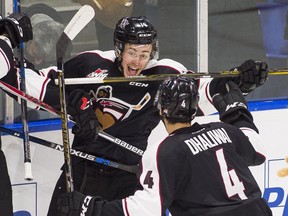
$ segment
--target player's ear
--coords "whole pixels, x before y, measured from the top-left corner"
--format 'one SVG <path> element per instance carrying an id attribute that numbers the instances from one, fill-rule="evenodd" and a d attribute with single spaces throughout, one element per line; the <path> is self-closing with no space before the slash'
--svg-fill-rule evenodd
<path id="1" fill-rule="evenodd" d="M 162 109 L 159 109 L 159 114 L 162 118 L 163 117 L 162 114 Z"/>

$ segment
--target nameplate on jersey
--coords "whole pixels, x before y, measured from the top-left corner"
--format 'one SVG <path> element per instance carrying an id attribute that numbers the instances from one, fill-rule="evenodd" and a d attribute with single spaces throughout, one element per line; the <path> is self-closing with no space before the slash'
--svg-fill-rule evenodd
<path id="1" fill-rule="evenodd" d="M 232 142 L 225 129 L 223 128 L 217 128 L 219 129 L 210 130 L 198 135 L 184 141 L 194 155 L 195 155 L 201 152 L 209 149 L 222 144 L 228 143 L 232 143 Z"/>

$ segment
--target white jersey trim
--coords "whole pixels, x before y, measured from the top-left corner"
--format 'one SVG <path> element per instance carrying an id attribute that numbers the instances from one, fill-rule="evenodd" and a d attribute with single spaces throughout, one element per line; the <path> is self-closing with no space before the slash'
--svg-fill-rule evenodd
<path id="1" fill-rule="evenodd" d="M 257 132 L 250 128 L 245 127 L 241 127 L 240 129 L 248 138 L 250 142 L 254 148 L 257 153 L 262 155 L 266 157 L 266 151 L 264 146 L 263 145 L 264 142 L 263 141 L 261 137 Z"/>

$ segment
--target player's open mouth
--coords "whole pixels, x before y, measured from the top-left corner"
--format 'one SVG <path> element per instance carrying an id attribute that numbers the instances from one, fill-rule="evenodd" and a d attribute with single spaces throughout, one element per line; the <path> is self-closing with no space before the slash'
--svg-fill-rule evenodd
<path id="1" fill-rule="evenodd" d="M 130 67 L 128 67 L 128 76 L 136 76 L 138 73 L 139 69 L 134 69 Z"/>

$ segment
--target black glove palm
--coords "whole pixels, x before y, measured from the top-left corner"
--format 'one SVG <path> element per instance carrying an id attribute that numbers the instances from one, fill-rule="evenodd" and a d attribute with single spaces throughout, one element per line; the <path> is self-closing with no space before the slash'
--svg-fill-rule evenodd
<path id="1" fill-rule="evenodd" d="M 242 64 L 238 67 L 231 70 L 237 70 L 241 72 L 240 78 L 239 81 L 239 86 L 242 92 L 247 94 L 254 90 L 256 88 L 264 84 L 266 81 L 268 77 L 268 66 L 266 62 L 256 61 L 250 59 L 248 60 L 247 60 Z"/>
<path id="2" fill-rule="evenodd" d="M 12 13 L 7 17 L 3 19 L 0 19 L 0 35 L 5 34 L 8 36 L 11 42 L 12 46 L 12 48 L 14 48 L 22 42 L 26 42 L 33 39 L 33 35 L 31 22 L 29 17 L 27 15 L 19 13 Z"/>
<path id="3" fill-rule="evenodd" d="M 97 139 L 99 130 L 99 124 L 95 113 L 91 102 L 89 94 L 83 90 L 79 89 L 75 90 L 69 95 L 68 100 L 68 104 L 67 108 L 68 114 L 70 114 L 73 118 L 76 124 L 72 128 L 72 133 L 82 138 L 86 139 L 90 139 L 95 141 Z"/>
<path id="4" fill-rule="evenodd" d="M 71 192 L 63 194 L 59 197 L 58 202 L 58 212 L 59 210 L 61 216 L 77 216 L 81 215 L 86 216 L 101 216 L 102 206 L 107 202 L 97 195 L 97 197 L 87 196 L 75 191 L 76 192 Z"/>
<path id="5" fill-rule="evenodd" d="M 248 111 L 247 106 L 247 102 L 242 94 L 241 90 L 239 88 L 234 82 L 230 81 L 226 84 L 227 86 L 227 92 L 224 96 L 221 94 L 217 94 L 213 96 L 213 103 L 215 107 L 218 111 L 219 112 L 220 120 L 227 123 L 232 123 L 237 120 L 241 117 L 243 117 L 247 120 L 252 123 L 253 122 L 253 118 L 250 112 Z"/>

